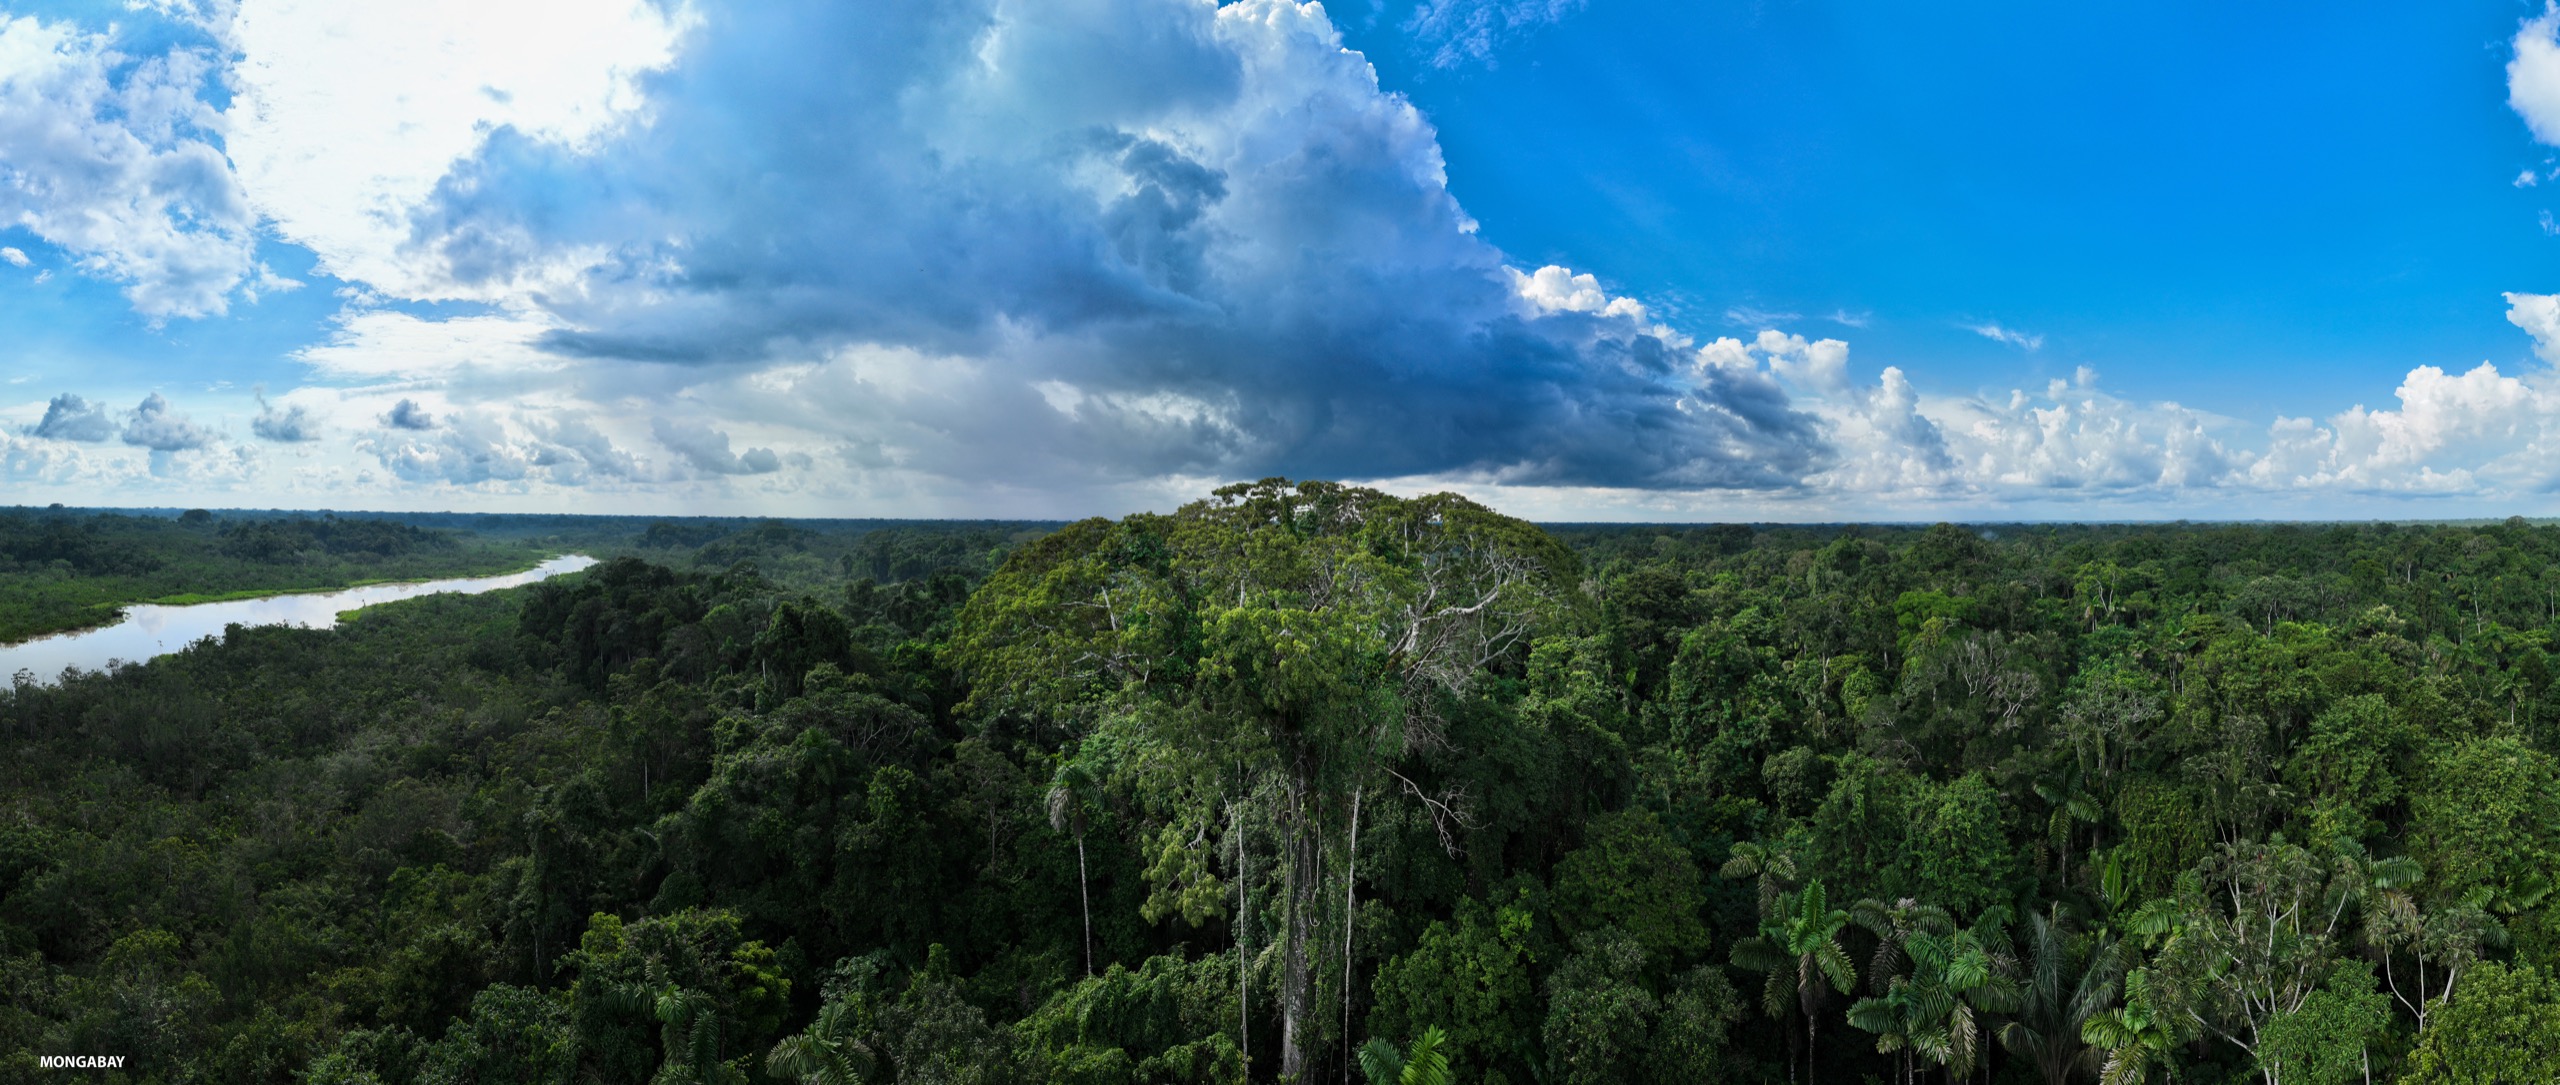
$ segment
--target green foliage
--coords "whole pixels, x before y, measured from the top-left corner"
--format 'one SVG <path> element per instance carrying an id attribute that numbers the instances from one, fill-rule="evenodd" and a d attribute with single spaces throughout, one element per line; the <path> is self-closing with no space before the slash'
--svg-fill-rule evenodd
<path id="1" fill-rule="evenodd" d="M 1635 1079 L 1660 1002 L 1644 981 L 1649 956 L 1641 943 L 1620 931 L 1591 931 L 1577 939 L 1573 951 L 1549 981 L 1549 1010 L 1542 1035 L 1551 1079 L 1569 1085 L 1598 1085 Z"/>
<path id="2" fill-rule="evenodd" d="M 2373 1048 L 2384 1039 L 2389 1024 L 2388 999 L 2377 989 L 2370 965 L 2358 961 L 2345 963 L 2334 970 L 2319 990 L 2309 993 L 2298 1006 L 2274 1019 L 2266 1028 L 2258 1064 L 2281 1079 L 2311 1085 L 2338 1085 L 2362 1079 L 2373 1063 Z"/>
<path id="3" fill-rule="evenodd" d="M 1987 1015 L 2015 1010 L 2019 997 L 1996 918 L 1978 929 L 1943 932 L 1926 929 L 1913 930 L 1901 940 L 1906 972 L 1893 978 L 1882 995 L 1859 1000 L 1847 1011 L 1850 1024 L 1877 1035 L 1877 1051 L 1884 1054 L 1902 1054 L 1908 1067 L 1914 1056 L 1941 1067 L 1953 1078 L 1967 1077 L 1982 1058 L 1990 1027 Z"/>
<path id="4" fill-rule="evenodd" d="M 2410 853 L 2432 872 L 2430 890 L 2441 898 L 2457 899 L 2480 889 L 2512 893 L 2525 888 L 2524 879 L 2560 868 L 2560 759 L 2513 737 L 2495 737 L 2461 741 L 2439 752 L 2427 765 L 2424 787 L 2411 798 Z"/>
<path id="5" fill-rule="evenodd" d="M 1359 1051 L 1359 1061 L 1364 1075 L 1372 1085 L 1449 1085 L 1454 1079 L 1444 1050 L 1446 1035 L 1436 1027 L 1429 1027 L 1416 1037 L 1410 1049 L 1401 1051 L 1391 1042 L 1382 1037 L 1373 1039 Z"/>
<path id="6" fill-rule="evenodd" d="M 1206 1083 L 1235 1081 L 1242 1071 L 1242 1057 L 1227 1029 L 1238 1013 L 1235 962 L 1229 956 L 1187 960 L 1175 954 L 1150 957 L 1135 972 L 1117 964 L 1060 992 L 1013 1027 L 1025 1045 L 1026 1071 L 1034 1080 L 1109 1085 L 1129 1082 Z"/>
<path id="7" fill-rule="evenodd" d="M 1582 1085 L 1613 1082 L 1672 1083 L 1714 1079 L 1724 1071 L 1729 1027 L 1741 1014 L 1741 1002 L 1718 969 L 1701 965 L 1662 982 L 1656 956 L 1638 939 L 1612 927 L 1579 935 L 1572 952 L 1549 980 L 1548 1012 L 1542 1032 L 1547 1080 Z"/>
<path id="8" fill-rule="evenodd" d="M 1379 966 L 1368 1030 L 1378 1035 L 1411 1035 L 1425 1028 L 1442 1028 L 1447 1039 L 1444 1049 L 1457 1075 L 1471 1079 L 1482 1077 L 1482 1071 L 1521 1051 L 1520 1039 L 1530 1034 L 1538 1017 L 1532 998 L 1532 967 L 1537 958 L 1529 945 L 1533 916 L 1520 904 L 1491 908 L 1472 897 L 1460 902 L 1452 919 L 1431 922 L 1412 950 Z"/>
<path id="9" fill-rule="evenodd" d="M 2313 719 L 2310 732 L 2295 749 L 2285 768 L 2285 784 L 2306 802 L 2301 831 L 2304 844 L 2324 851 L 2341 842 L 2364 841 L 2384 826 L 2374 815 L 2404 795 L 2401 774 L 2416 736 L 2396 720 L 2386 701 L 2378 695 L 2365 694 L 2345 698 Z"/>
<path id="10" fill-rule="evenodd" d="M 2191 1019 L 2162 1004 L 2153 994 L 2151 973 L 2139 969 L 2125 977 L 2121 1007 L 2096 1012 L 2083 1027 L 2082 1038 L 2100 1057 L 2100 1079 L 2103 1085 L 2140 1085 L 2148 1081 L 2154 1066 L 2175 1072 L 2177 1051 L 2189 1031 L 2186 1025 Z"/>
<path id="11" fill-rule="evenodd" d="M 2560 981 L 2529 966 L 2508 968 L 2489 963 L 2471 971 L 2417 1037 L 2405 1081 L 2413 1085 L 2509 1085 L 2552 1080 L 2560 1073 Z"/>
<path id="12" fill-rule="evenodd" d="M 1650 953 L 1674 958 L 1705 951 L 1709 936 L 1700 919 L 1699 873 L 1688 853 L 1669 838 L 1651 812 L 1631 811 L 1597 816 L 1586 823 L 1586 844 L 1557 863 L 1553 896 L 1559 928 L 1568 938 L 1604 927 L 1618 928 Z"/>
<path id="13" fill-rule="evenodd" d="M 1997 1036 L 2002 1045 L 2028 1063 L 2047 1085 L 2057 1085 L 2103 1069 L 2108 1052 L 2086 1038 L 2092 1022 L 2114 1009 L 2129 947 L 2105 934 L 2077 934 L 2069 929 L 2058 906 L 2047 912 L 2027 916 L 2023 951 L 2018 962 L 2018 1006 L 2011 1020 L 1999 1025 Z"/>
<path id="14" fill-rule="evenodd" d="M 427 1046 L 418 1062 L 417 1079 L 420 1085 L 473 1082 L 537 1084 L 570 1081 L 576 1066 L 581 1037 L 574 1031 L 565 999 L 538 991 L 497 983 L 475 994 L 468 1015 L 454 1020 L 442 1038 Z"/>
<path id="15" fill-rule="evenodd" d="M 1912 808 L 1905 864 L 1911 871 L 1911 884 L 1919 895 L 1959 913 L 1972 913 L 2006 898 L 2015 852 L 2003 830 L 2000 798 L 1981 775 L 1970 773 L 1946 785 L 1924 789 Z"/>
<path id="16" fill-rule="evenodd" d="M 1468 1082 L 1970 1080 L 2072 1082 L 2544 1081 L 2560 938 L 2560 704 L 2548 651 L 2560 633 L 2560 529 L 2529 525 L 1536 528 L 1460 501 L 1275 481 L 1232 488 L 1174 514 L 1065 526 L 410 516 L 393 520 L 1 515 L 0 598 L 85 599 L 174 576 L 169 592 L 268 584 L 572 546 L 617 561 L 524 591 L 397 603 L 330 631 L 248 628 L 145 665 L 0 694 L 0 1077 L 37 1077 L 30 1052 L 122 1051 L 131 1081 L 1261 1082 L 1428 1069 Z M 1726 964 L 1752 971 L 1778 1027 L 1744 1027 Z"/>

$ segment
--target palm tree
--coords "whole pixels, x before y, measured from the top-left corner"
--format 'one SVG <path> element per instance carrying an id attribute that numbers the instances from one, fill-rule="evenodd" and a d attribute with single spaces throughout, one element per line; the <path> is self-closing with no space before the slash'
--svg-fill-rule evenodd
<path id="1" fill-rule="evenodd" d="M 618 986 L 607 993 L 609 1003 L 619 1009 L 647 1011 L 660 1021 L 663 1063 L 657 1079 L 687 1085 L 745 1085 L 745 1074 L 719 1057 L 718 1001 L 710 994 L 674 983 L 658 960 L 650 960 L 645 967 L 642 982 Z"/>
<path id="2" fill-rule="evenodd" d="M 1969 1076 L 1981 1054 L 1982 1016 L 2015 1007 L 2018 985 L 2004 974 L 2007 965 L 1995 938 L 1970 929 L 1944 934 L 1925 930 L 1912 933 L 1902 945 L 1911 969 L 1908 975 L 1895 979 L 1884 996 L 1864 999 L 1853 1005 L 1848 1016 L 1853 1025 L 1878 1034 L 1879 1053 L 1901 1053 L 1906 1083 L 1914 1076 L 1914 1055 L 1943 1066 L 1952 1080 Z"/>
<path id="3" fill-rule="evenodd" d="M 662 1042 L 668 1063 L 661 1071 L 658 1079 L 683 1082 L 687 1085 L 746 1085 L 746 1074 L 719 1058 L 717 1009 L 715 1000 L 706 993 L 668 984 L 656 994 L 655 1013 L 662 1025 Z"/>
<path id="4" fill-rule="evenodd" d="M 2083 1027 L 2082 1038 L 2104 1052 L 2100 1085 L 2144 1085 L 2153 1064 L 2169 1068 L 2174 1075 L 2174 1051 L 2180 1039 L 2173 1026 L 2175 1017 L 2152 1003 L 2148 971 L 2138 970 L 2125 977 L 2123 1006 L 2094 1014 Z"/>
<path id="5" fill-rule="evenodd" d="M 1792 855 L 1778 848 L 1747 841 L 1733 844 L 1728 862 L 1720 869 L 1720 876 L 1733 880 L 1756 879 L 1760 915 L 1763 921 L 1772 918 L 1779 899 L 1794 889 L 1799 870 Z"/>
<path id="6" fill-rule="evenodd" d="M 815 1022 L 803 1032 L 778 1041 L 766 1058 L 767 1074 L 803 1085 L 856 1085 L 867 1080 L 876 1069 L 877 1060 L 870 1046 L 861 1039 L 857 1008 L 848 1001 L 832 1001 L 822 1008 Z"/>
<path id="7" fill-rule="evenodd" d="M 1047 794 L 1046 802 L 1049 819 L 1054 830 L 1072 833 L 1077 847 L 1079 867 L 1079 895 L 1082 906 L 1084 927 L 1083 948 L 1088 977 L 1095 975 L 1089 895 L 1089 878 L 1086 860 L 1085 833 L 1089 825 L 1094 783 L 1089 773 L 1077 761 L 1067 761 L 1058 768 Z"/>
<path id="8" fill-rule="evenodd" d="M 1861 899 L 1849 909 L 1851 922 L 1875 935 L 1879 942 L 1867 965 L 1866 978 L 1870 990 L 1879 995 L 1889 992 L 1893 980 L 1903 975 L 1907 966 L 1902 944 L 1914 934 L 1923 931 L 1945 934 L 1953 933 L 1956 928 L 1953 918 L 1944 908 L 1905 897 L 1889 904 L 1873 898 Z"/>
<path id="9" fill-rule="evenodd" d="M 1373 1038 L 1358 1052 L 1358 1062 L 1371 1085 L 1451 1085 L 1452 1077 L 1445 1051 L 1446 1035 L 1438 1026 L 1430 1026 L 1415 1040 L 1409 1052 L 1400 1052 L 1394 1044 L 1382 1037 Z"/>
<path id="10" fill-rule="evenodd" d="M 1930 1016 L 1931 1007 L 1922 1005 L 1921 991 L 1905 977 L 1895 977 L 1883 995 L 1860 999 L 1849 1008 L 1847 1019 L 1853 1027 L 1877 1034 L 1877 1052 L 1897 1056 L 1904 1085 L 1909 1085 L 1914 1076 L 1912 1050 L 1921 1022 Z"/>
<path id="11" fill-rule="evenodd" d="M 2103 811 L 2096 796 L 2085 790 L 2084 770 L 2076 762 L 2067 766 L 2057 778 L 2036 782 L 2032 789 L 2051 809 L 2047 825 L 2049 838 L 2059 852 L 2060 864 L 2059 873 L 2063 882 L 2068 885 L 2074 826 L 2081 823 L 2096 824 L 2103 819 Z"/>
<path id="12" fill-rule="evenodd" d="M 2050 913 L 2030 914 L 2027 924 L 2026 971 L 2020 1015 L 2000 1029 L 1998 1036 L 2004 1046 L 2033 1065 L 2047 1085 L 2064 1085 L 2075 1070 L 2096 1070 L 2105 1054 L 2082 1037 L 2088 1022 L 2113 1005 L 2124 958 L 2123 946 L 2104 934 L 2086 936 L 2085 944 L 2065 929 L 2059 904 Z"/>
<path id="13" fill-rule="evenodd" d="M 1805 886 L 1773 919 L 1763 921 L 1760 934 L 1738 943 L 1731 958 L 1738 967 L 1770 973 L 1762 1004 L 1772 1017 L 1784 1017 L 1791 997 L 1806 1023 L 1806 1083 L 1812 1084 L 1824 981 L 1844 995 L 1855 986 L 1856 972 L 1837 936 L 1851 922 L 1847 911 L 1829 907 L 1823 884 L 1818 879 Z"/>

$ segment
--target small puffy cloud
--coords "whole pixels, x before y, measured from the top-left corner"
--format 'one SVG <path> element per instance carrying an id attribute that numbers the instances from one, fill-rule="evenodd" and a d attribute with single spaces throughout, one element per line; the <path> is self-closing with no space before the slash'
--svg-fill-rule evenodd
<path id="1" fill-rule="evenodd" d="M 616 446 L 615 442 L 584 416 L 571 416 L 535 421 L 529 424 L 532 432 L 546 444 L 535 455 L 535 463 L 551 468 L 554 477 L 563 481 L 584 482 L 591 476 L 621 480 L 638 480 L 646 477 L 646 466 L 630 453 Z"/>
<path id="2" fill-rule="evenodd" d="M 70 24 L 0 17 L 0 217 L 69 252 L 81 271 L 122 284 L 133 309 L 154 320 L 225 313 L 229 295 L 251 274 L 256 219 L 217 140 L 225 121 L 200 93 L 220 78 L 220 50 L 207 41 L 137 57 L 127 56 L 112 35 L 85 32 Z"/>
<path id="3" fill-rule="evenodd" d="M 501 420 L 467 413 L 453 418 L 450 425 L 431 435 L 410 431 L 390 431 L 365 438 L 362 446 L 375 454 L 387 469 L 409 482 L 443 482 L 461 485 L 523 481 L 533 474 L 543 453 L 539 444 L 511 431 Z"/>
<path id="4" fill-rule="evenodd" d="M 28 267 L 31 261 L 24 251 L 15 247 L 0 247 L 0 261 L 15 267 L 22 268 Z"/>
<path id="5" fill-rule="evenodd" d="M 2520 172 L 2511 182 L 2513 187 L 2522 188 L 2534 187 L 2540 182 L 2540 177 L 2534 169 L 2528 168 Z"/>
<path id="6" fill-rule="evenodd" d="M 261 390 L 255 394 L 260 408 L 258 415 L 252 420 L 252 433 L 266 440 L 287 443 L 299 443 L 317 440 L 320 434 L 320 424 L 303 405 L 293 405 L 279 412 Z"/>
<path id="7" fill-rule="evenodd" d="M 1646 307 L 1632 298 L 1611 296 L 1601 286 L 1596 276 L 1590 273 L 1576 274 L 1568 268 L 1549 264 L 1532 273 L 1524 273 L 1514 268 L 1504 267 L 1515 293 L 1538 313 L 1574 312 L 1626 318 L 1641 321 L 1646 317 Z"/>
<path id="8" fill-rule="evenodd" d="M 728 435 L 699 422 L 672 422 L 663 418 L 652 419 L 652 431 L 657 440 L 699 471 L 721 475 L 767 474 L 780 470 L 782 465 L 777 454 L 768 448 L 752 448 L 741 454 L 732 454 Z"/>
<path id="9" fill-rule="evenodd" d="M 251 279 L 241 287 L 241 294 L 253 303 L 265 295 L 289 293 L 305 286 L 303 282 L 278 274 L 264 262 L 259 262 Z"/>
<path id="10" fill-rule="evenodd" d="M 2536 354 L 2546 362 L 2560 365 L 2560 295 L 2544 295 L 2510 292 L 2503 295 L 2509 306 L 2506 316 L 2508 321 L 2531 335 L 2534 341 Z"/>
<path id="11" fill-rule="evenodd" d="M 89 443 L 103 442 L 114 436 L 118 427 L 109 417 L 105 404 L 94 404 L 75 394 L 64 393 L 55 397 L 49 402 L 43 418 L 29 431 L 33 436 L 55 440 Z"/>
<path id="12" fill-rule="evenodd" d="M 216 435 L 211 430 L 198 426 L 183 416 L 173 412 L 167 399 L 155 392 L 146 396 L 129 416 L 121 435 L 123 443 L 161 453 L 171 453 L 205 448 L 214 442 Z"/>
<path id="13" fill-rule="evenodd" d="M 1846 365 L 1849 351 L 1848 343 L 1837 339 L 1810 340 L 1768 329 L 1747 344 L 1731 338 L 1718 339 L 1700 350 L 1702 360 L 1712 356 L 1716 364 L 1731 366 L 1735 358 L 1756 356 L 1769 366 L 1770 370 L 1789 383 L 1816 395 L 1833 395 L 1845 390 L 1848 384 Z"/>
<path id="14" fill-rule="evenodd" d="M 1830 492 L 1908 496 L 1945 490 L 1957 483 L 1957 467 L 1938 424 L 1921 413 L 1919 394 L 1899 367 L 1884 367 L 1875 385 L 1861 386 L 1848 374 L 1849 344 L 1837 339 L 1812 339 L 1765 330 L 1750 343 L 1720 338 L 1701 351 L 1701 365 L 1735 366 L 1740 358 L 1756 358 L 1803 397 L 1807 408 L 1819 419 L 1833 455 L 1806 483 L 1812 489 Z"/>
<path id="15" fill-rule="evenodd" d="M 2016 346 L 2030 352 L 2041 349 L 2045 337 L 2039 333 L 2028 333 L 2005 327 L 1996 322 L 1983 323 L 1962 325 L 1965 330 L 1994 341 Z"/>
<path id="16" fill-rule="evenodd" d="M 2509 105 L 2524 120 L 2535 139 L 2547 145 L 2560 146 L 2560 3 L 2547 3 L 2542 13 L 2524 21 L 2512 42 L 2513 54 L 2507 66 Z"/>
<path id="17" fill-rule="evenodd" d="M 430 430 L 436 427 L 438 421 L 429 411 L 410 398 L 401 398 L 380 420 L 383 425 L 395 429 L 418 431 Z"/>

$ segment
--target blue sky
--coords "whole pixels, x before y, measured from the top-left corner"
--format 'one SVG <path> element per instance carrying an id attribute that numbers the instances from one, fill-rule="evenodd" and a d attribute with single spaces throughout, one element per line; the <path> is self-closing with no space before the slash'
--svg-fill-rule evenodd
<path id="1" fill-rule="evenodd" d="M 1438 122 L 1456 193 L 1485 223 L 1488 238 L 1524 259 L 1585 265 L 1709 328 L 1727 308 L 1801 314 L 1811 330 L 1829 313 L 1873 314 L 1855 344 L 1951 387 L 2008 387 L 2027 370 L 2068 376 L 2076 364 L 2097 365 L 2116 391 L 2244 415 L 2343 409 L 2421 361 L 2523 361 L 2531 352 L 2490 300 L 2548 277 L 2553 247 L 2537 216 L 2552 200 L 2505 183 L 2548 157 L 2503 105 L 2509 42 L 2526 7 L 2495 4 L 1797 4 L 1595 5 L 1510 44 L 1487 70 L 1440 71 L 1394 44 L 1391 22 L 1351 35 Z M 2027 362 L 1957 325 L 1995 321 L 2048 336 Z M 2303 382 L 2331 383 L 2334 403 L 2303 398 Z"/>
<path id="2" fill-rule="evenodd" d="M 2533 4 L 1873 4 L 1499 0 L 892 2 L 579 0 L 391 6 L 288 0 L 0 4 L 0 481 L 23 502 L 935 516 L 1062 516 L 1168 507 L 1221 481 L 1277 473 L 1461 491 L 1542 519 L 2140 518 L 2551 515 L 2560 481 L 2560 224 L 2560 14 Z"/>

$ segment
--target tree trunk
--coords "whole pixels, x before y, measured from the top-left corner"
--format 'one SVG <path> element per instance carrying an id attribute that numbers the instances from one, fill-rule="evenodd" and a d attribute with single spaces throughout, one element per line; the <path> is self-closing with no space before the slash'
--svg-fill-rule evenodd
<path id="1" fill-rule="evenodd" d="M 1236 839 L 1236 881 L 1239 899 L 1235 928 L 1235 935 L 1239 966 L 1239 1055 L 1244 1064 L 1246 1077 L 1250 1079 L 1249 1010 L 1249 959 L 1247 949 L 1249 906 L 1244 827 L 1239 810 L 1230 806 L 1231 829 Z"/>
<path id="2" fill-rule="evenodd" d="M 1807 1040 L 1806 1063 L 1806 1085 L 1815 1085 L 1815 1062 L 1818 1050 L 1816 1036 L 1817 1018 L 1809 1011 L 1806 1015 L 1807 1028 L 1806 1033 Z"/>
<path id="3" fill-rule="evenodd" d="M 1089 978 L 1095 974 L 1094 965 L 1088 880 L 1084 834 L 1080 828 L 1076 835 L 1079 860 L 1079 893 L 1083 911 L 1084 931 L 1084 954 Z"/>
<path id="4" fill-rule="evenodd" d="M 1798 1080 L 1797 1076 L 1798 1062 L 1797 1056 L 1798 1038 L 1793 1029 L 1781 1030 L 1789 1049 L 1786 1062 L 1789 1085 L 1797 1085 Z"/>
<path id="5" fill-rule="evenodd" d="M 1347 1056 L 1343 1059 L 1343 1085 L 1351 1085 L 1352 1060 L 1348 1055 L 1351 1033 L 1354 921 L 1356 909 L 1356 858 L 1362 789 L 1356 785 L 1352 798 L 1347 846 L 1345 897 L 1345 944 L 1341 996 L 1343 1003 L 1343 1024 L 1341 1038 Z"/>
<path id="6" fill-rule="evenodd" d="M 1308 1069 L 1313 991 L 1313 965 L 1309 953 L 1310 929 L 1319 900 L 1321 871 L 1315 855 L 1321 845 L 1312 825 L 1307 782 L 1309 774 L 1302 769 L 1289 781 L 1284 834 L 1284 891 L 1286 895 L 1281 993 L 1282 1026 L 1280 1079 L 1304 1083 Z"/>

